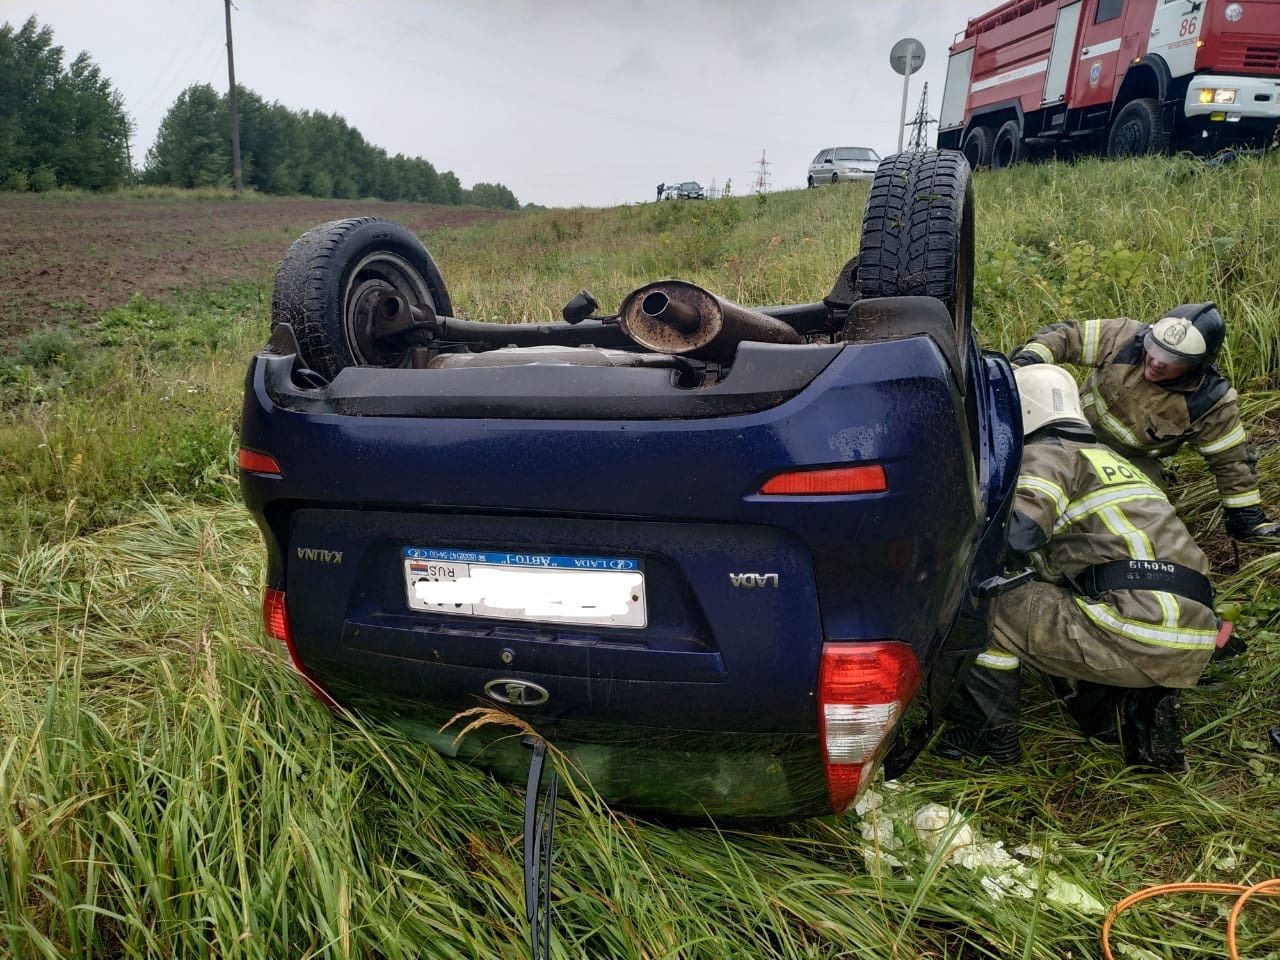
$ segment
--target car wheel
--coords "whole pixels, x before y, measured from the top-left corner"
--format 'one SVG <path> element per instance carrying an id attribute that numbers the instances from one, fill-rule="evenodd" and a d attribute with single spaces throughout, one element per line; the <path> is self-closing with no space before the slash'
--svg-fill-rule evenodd
<path id="1" fill-rule="evenodd" d="M 812 175 L 809 175 L 807 181 L 807 186 L 811 189 L 815 188 L 815 183 Z"/>
<path id="2" fill-rule="evenodd" d="M 1169 144 L 1169 133 L 1162 106 L 1155 98 L 1140 98 L 1127 103 L 1117 114 L 1108 135 L 1107 154 L 1113 157 L 1118 157 L 1166 152 Z"/>
<path id="3" fill-rule="evenodd" d="M 995 136 L 992 148 L 990 165 L 992 169 L 1003 169 L 1011 166 L 1021 160 L 1022 148 L 1021 126 L 1016 119 L 1011 119 L 1001 126 Z"/>
<path id="4" fill-rule="evenodd" d="M 954 150 L 899 154 L 882 161 L 872 182 L 863 219 L 855 290 L 859 299 L 908 296 L 934 297 L 945 305 L 951 317 L 955 333 L 961 385 L 967 383 L 974 270 L 974 223 L 971 169 L 962 155 Z"/>
<path id="5" fill-rule="evenodd" d="M 972 171 L 983 167 L 991 166 L 992 153 L 994 142 L 994 133 L 991 127 L 977 126 L 971 129 L 965 137 L 961 147 L 961 151 L 968 162 Z"/>
<path id="6" fill-rule="evenodd" d="M 830 181 L 832 185 L 839 183 L 839 175 L 836 173 L 832 173 Z"/>
<path id="7" fill-rule="evenodd" d="M 452 307 L 444 281 L 429 251 L 413 233 L 396 222 L 369 217 L 333 221 L 308 230 L 292 244 L 277 270 L 272 299 L 272 325 L 290 323 L 302 350 L 302 362 L 330 380 L 346 366 L 398 367 L 407 361 L 410 346 L 401 335 L 378 337 L 369 321 L 371 301 L 383 294 L 395 292 L 413 306 L 430 306 L 437 314 L 452 315 Z"/>

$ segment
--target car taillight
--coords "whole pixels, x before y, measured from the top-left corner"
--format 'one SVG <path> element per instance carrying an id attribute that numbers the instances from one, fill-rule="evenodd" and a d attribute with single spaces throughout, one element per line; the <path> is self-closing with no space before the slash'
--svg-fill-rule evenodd
<path id="1" fill-rule="evenodd" d="M 262 614 L 264 626 L 267 635 L 283 644 L 291 654 L 292 640 L 291 629 L 285 604 L 285 592 L 269 587 L 264 590 L 262 606 Z"/>
<path id="2" fill-rule="evenodd" d="M 337 703 L 312 677 L 299 658 L 294 641 L 286 606 L 286 592 L 268 586 L 263 593 L 262 614 L 264 626 L 267 635 L 283 644 L 294 668 L 305 680 L 315 695 L 331 708 L 337 708 Z"/>
<path id="3" fill-rule="evenodd" d="M 759 492 L 764 495 L 833 495 L 883 492 L 887 490 L 887 483 L 883 467 L 877 464 L 858 466 L 796 470 L 780 473 L 766 481 Z"/>
<path id="4" fill-rule="evenodd" d="M 275 459 L 269 455 L 241 447 L 238 454 L 238 465 L 240 469 L 250 472 L 264 474 L 278 477 L 282 476 L 281 468 Z"/>
<path id="5" fill-rule="evenodd" d="M 890 743 L 890 738 L 920 683 L 920 670 L 915 654 L 907 644 L 899 642 L 827 643 L 823 648 L 818 687 L 820 738 L 831 803 L 835 813 L 842 813 L 857 800 Z"/>

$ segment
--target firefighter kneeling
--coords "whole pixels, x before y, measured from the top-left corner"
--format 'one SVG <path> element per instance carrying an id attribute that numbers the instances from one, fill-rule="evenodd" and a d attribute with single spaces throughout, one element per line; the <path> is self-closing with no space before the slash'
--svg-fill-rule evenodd
<path id="1" fill-rule="evenodd" d="M 934 752 L 953 759 L 965 753 L 1011 763 L 1019 759 L 1018 722 L 1022 664 L 1029 664 L 1050 676 L 1086 735 L 1107 739 L 1115 736 L 1117 715 L 1126 760 L 1133 765 L 1174 771 L 1185 769 L 1176 689 L 1194 685 L 1214 650 L 1218 626 L 1206 559 L 1160 489 L 1143 472 L 1096 440 L 1081 408 L 1078 389 L 1071 375 L 1059 366 L 1036 364 L 1016 370 L 1026 441 L 1008 539 L 1009 552 L 1026 557 L 1039 577 L 992 599 L 990 610 L 990 647 L 980 655 L 947 708 L 948 723 Z"/>

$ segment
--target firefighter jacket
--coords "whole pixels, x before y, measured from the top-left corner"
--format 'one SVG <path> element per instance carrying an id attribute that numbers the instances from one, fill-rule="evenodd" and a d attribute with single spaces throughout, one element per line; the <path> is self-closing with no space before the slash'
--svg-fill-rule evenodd
<path id="1" fill-rule="evenodd" d="M 1208 576 L 1208 562 L 1164 494 L 1139 470 L 1102 444 L 1050 435 L 1025 447 L 1014 509 L 1023 527 L 1022 544 L 1010 533 L 1011 548 L 1039 547 L 1031 557 L 1043 578 L 1070 584 L 1092 566 L 1118 560 L 1163 561 Z M 1107 589 L 1092 597 L 1077 590 L 1071 600 L 1091 626 L 1117 638 L 1116 646 L 1146 674 L 1169 686 L 1193 685 L 1215 648 L 1218 618 L 1210 606 L 1177 594 L 1153 589 Z"/>
<path id="2" fill-rule="evenodd" d="M 1213 366 L 1188 384 L 1156 384 L 1145 380 L 1143 338 L 1148 326 L 1128 318 L 1059 322 L 1037 332 L 1018 354 L 1030 354 L 1040 361 L 1084 365 L 1091 369 L 1081 395 L 1082 407 L 1099 440 L 1128 457 L 1164 458 L 1188 442 L 1204 457 L 1215 477 L 1224 508 L 1252 507 L 1261 503 L 1254 455 L 1238 416 L 1237 393 Z"/>

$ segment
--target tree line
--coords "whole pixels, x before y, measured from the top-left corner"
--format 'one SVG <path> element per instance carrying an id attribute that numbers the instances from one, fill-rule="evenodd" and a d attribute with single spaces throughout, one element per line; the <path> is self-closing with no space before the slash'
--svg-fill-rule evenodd
<path id="1" fill-rule="evenodd" d="M 147 184 L 181 187 L 227 186 L 232 181 L 228 98 L 206 83 L 184 89 L 165 115 L 140 172 L 135 172 L 128 149 L 132 128 L 122 98 L 85 52 L 63 67 L 63 49 L 53 43 L 52 29 L 40 26 L 33 15 L 19 30 L 6 23 L 0 26 L 0 187 L 12 190 L 45 190 L 60 186 L 99 190 L 115 188 L 138 179 Z M 237 109 L 244 185 L 263 193 L 334 198 L 372 197 L 385 200 L 474 205 L 513 210 L 521 206 L 512 191 L 502 184 L 481 182 L 466 190 L 452 171 L 440 172 L 424 157 L 390 156 L 336 114 L 292 110 L 237 85 Z"/>

